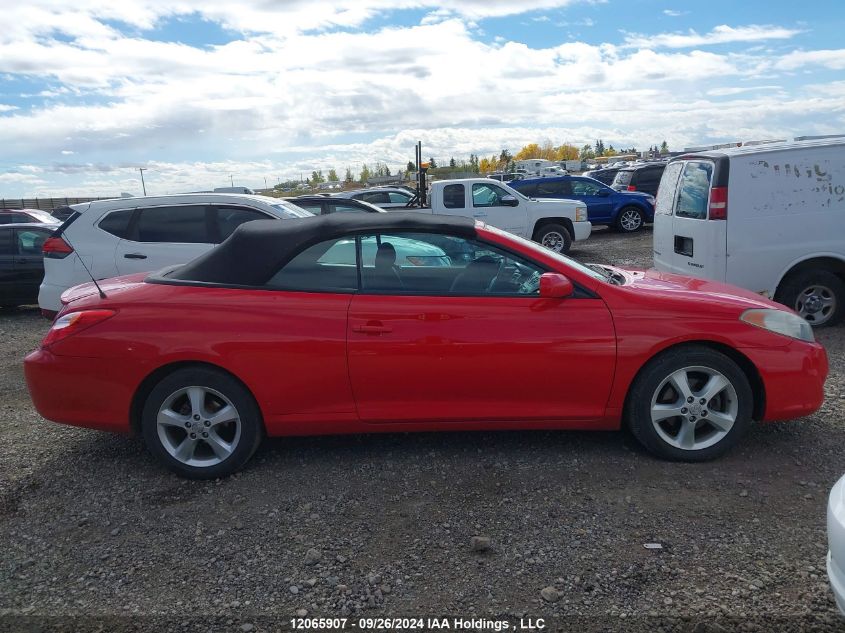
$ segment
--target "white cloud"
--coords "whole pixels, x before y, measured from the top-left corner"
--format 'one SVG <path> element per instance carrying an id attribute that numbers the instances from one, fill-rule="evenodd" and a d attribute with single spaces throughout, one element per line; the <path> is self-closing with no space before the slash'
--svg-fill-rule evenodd
<path id="1" fill-rule="evenodd" d="M 692 29 L 685 33 L 665 33 L 652 35 L 634 34 L 628 34 L 625 44 L 630 47 L 641 48 L 686 48 L 738 42 L 750 42 L 775 39 L 789 39 L 800 33 L 801 30 L 775 26 L 752 25 L 740 27 L 733 27 L 721 24 L 708 33 L 700 34 Z"/>
<path id="2" fill-rule="evenodd" d="M 672 17 L 679 17 L 685 15 L 689 13 L 688 11 L 684 11 L 668 9 L 663 10 L 663 14 Z"/>
<path id="3" fill-rule="evenodd" d="M 835 70 L 840 70 L 845 69 L 845 49 L 836 49 L 832 50 L 800 51 L 794 51 L 784 56 L 775 64 L 775 68 L 782 70 L 794 70 L 806 66 L 818 65 Z"/>

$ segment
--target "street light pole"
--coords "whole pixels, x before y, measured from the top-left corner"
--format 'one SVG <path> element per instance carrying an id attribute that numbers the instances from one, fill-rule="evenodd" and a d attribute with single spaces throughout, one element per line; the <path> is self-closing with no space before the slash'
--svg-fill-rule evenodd
<path id="1" fill-rule="evenodd" d="M 139 168 L 139 170 L 141 177 L 142 183 L 143 195 L 146 196 L 146 192 L 144 179 L 143 172 L 148 168 Z"/>
<path id="2" fill-rule="evenodd" d="M 230 183 L 232 187 L 234 186 L 233 183 L 233 176 L 234 175 L 230 174 Z"/>

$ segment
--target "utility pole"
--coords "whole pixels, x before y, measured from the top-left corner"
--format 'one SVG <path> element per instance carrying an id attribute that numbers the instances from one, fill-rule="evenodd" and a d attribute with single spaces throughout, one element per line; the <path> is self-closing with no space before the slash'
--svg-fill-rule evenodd
<path id="1" fill-rule="evenodd" d="M 234 186 L 233 183 L 233 176 L 234 175 L 230 174 L 230 183 L 232 187 Z"/>
<path id="2" fill-rule="evenodd" d="M 139 170 L 141 177 L 142 183 L 143 195 L 146 196 L 146 192 L 144 179 L 143 172 L 148 168 L 139 168 Z"/>
<path id="3" fill-rule="evenodd" d="M 267 187 L 267 179 L 268 178 L 264 177 L 265 189 L 266 191 Z"/>

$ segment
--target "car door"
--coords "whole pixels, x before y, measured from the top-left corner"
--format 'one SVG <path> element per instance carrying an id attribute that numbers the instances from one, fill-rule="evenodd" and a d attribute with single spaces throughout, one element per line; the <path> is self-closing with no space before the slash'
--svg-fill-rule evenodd
<path id="1" fill-rule="evenodd" d="M 215 230 L 213 210 L 208 205 L 172 205 L 141 208 L 135 213 L 130 223 L 127 236 L 118 243 L 115 254 L 115 263 L 119 274 L 124 275 L 139 272 L 155 271 L 167 266 L 185 263 L 209 250 L 216 243 L 213 234 Z"/>
<path id="2" fill-rule="evenodd" d="M 14 261 L 14 269 L 19 300 L 23 303 L 36 303 L 39 287 L 44 276 L 42 246 L 51 233 L 53 229 L 40 229 L 29 227 L 20 227 L 13 230 L 16 253 Z"/>
<path id="3" fill-rule="evenodd" d="M 603 416 L 615 367 L 615 335 L 610 313 L 602 300 L 585 292 L 567 299 L 541 299 L 538 294 L 539 277 L 544 267 L 497 247 L 461 237 L 415 233 L 360 236 L 360 242 L 376 239 L 387 257 L 377 254 L 372 264 L 361 264 L 362 291 L 352 297 L 349 310 L 348 353 L 350 378 L 359 416 L 367 423 L 443 421 L 447 422 L 571 420 L 593 420 Z M 400 239 L 406 249 L 415 241 L 428 247 L 437 246 L 445 236 L 464 245 L 459 250 L 470 254 L 468 258 L 455 258 L 450 265 L 414 265 L 409 260 L 391 264 L 390 253 Z"/>
<path id="4" fill-rule="evenodd" d="M 584 202 L 587 207 L 589 220 L 592 222 L 606 222 L 610 221 L 612 215 L 613 207 L 612 197 L 616 192 L 600 183 L 587 178 L 572 178 L 570 182 L 572 198 Z"/>
<path id="5" fill-rule="evenodd" d="M 11 304 L 13 291 L 16 285 L 16 279 L 14 266 L 14 262 L 16 255 L 16 250 L 13 232 L 9 226 L 2 226 L 0 229 L 0 305 L 3 305 L 7 302 Z"/>
<path id="6" fill-rule="evenodd" d="M 495 183 L 472 183 L 470 203 L 472 210 L 472 217 L 489 224 L 520 236 L 526 236 L 527 230 L 527 209 L 528 201 L 513 194 Z M 507 202 L 515 198 L 515 204 Z"/>

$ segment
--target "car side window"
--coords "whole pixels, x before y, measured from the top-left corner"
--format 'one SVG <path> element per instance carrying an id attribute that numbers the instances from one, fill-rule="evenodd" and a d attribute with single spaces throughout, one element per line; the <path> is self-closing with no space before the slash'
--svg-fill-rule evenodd
<path id="1" fill-rule="evenodd" d="M 388 192 L 389 202 L 392 203 L 398 203 L 405 204 L 409 201 L 411 197 L 409 194 L 405 194 L 398 192 Z"/>
<path id="2" fill-rule="evenodd" d="M 443 190 L 443 202 L 445 208 L 454 209 L 461 209 L 465 208 L 465 186 L 462 184 L 451 184 L 445 186 Z"/>
<path id="3" fill-rule="evenodd" d="M 350 293 L 358 291 L 358 277 L 356 261 L 356 248 L 355 237 L 328 240 L 313 245 L 303 250 L 281 268 L 265 285 L 269 288 L 279 290 L 311 292 Z"/>
<path id="4" fill-rule="evenodd" d="M 108 214 L 99 222 L 98 227 L 103 230 L 119 238 L 125 239 L 129 239 L 129 230 L 132 217 L 135 209 L 125 209 L 112 212 Z"/>
<path id="5" fill-rule="evenodd" d="M 178 206 L 156 207 L 142 209 L 137 223 L 137 241 L 155 243 L 214 243 L 214 239 L 210 234 L 208 216 L 210 210 L 204 205 L 182 205 Z"/>
<path id="6" fill-rule="evenodd" d="M 460 237 L 435 233 L 397 233 L 361 236 L 361 272 L 362 292 L 376 294 L 457 296 L 477 295 L 504 296 L 537 296 L 539 292 L 539 280 L 544 270 L 539 266 L 511 253 L 485 243 Z"/>
<path id="7" fill-rule="evenodd" d="M 473 207 L 486 207 L 507 206 L 502 201 L 503 197 L 511 195 L 501 187 L 492 184 L 482 183 L 476 183 L 472 185 Z"/>
<path id="8" fill-rule="evenodd" d="M 331 203 L 327 205 L 329 213 L 364 213 L 368 212 L 367 210 L 362 208 L 347 204 L 339 203 Z M 319 212 L 311 211 L 318 214 Z"/>
<path id="9" fill-rule="evenodd" d="M 12 231 L 8 229 L 0 230 L 0 255 L 14 255 L 14 245 L 12 237 Z"/>
<path id="10" fill-rule="evenodd" d="M 536 184 L 536 197 L 554 197 L 563 195 L 567 195 L 571 192 L 567 181 L 542 181 Z"/>
<path id="11" fill-rule="evenodd" d="M 296 202 L 297 206 L 315 215 L 322 215 L 322 207 L 321 203 L 313 202 Z"/>
<path id="12" fill-rule="evenodd" d="M 232 207 L 218 206 L 216 209 L 216 221 L 218 233 L 218 239 L 214 240 L 221 242 L 228 238 L 234 231 L 240 225 L 253 220 L 272 219 L 268 215 L 257 210 L 238 207 Z"/>
<path id="13" fill-rule="evenodd" d="M 584 180 L 571 180 L 572 193 L 573 195 L 584 196 L 593 196 L 598 195 L 602 188 L 599 184 Z"/>
<path id="14" fill-rule="evenodd" d="M 19 255 L 34 256 L 40 256 L 42 247 L 48 236 L 48 234 L 43 231 L 23 229 L 16 230 L 17 251 Z"/>
<path id="15" fill-rule="evenodd" d="M 381 204 L 385 204 L 390 203 L 390 198 L 386 192 L 370 192 L 359 196 L 354 196 L 357 198 L 375 205 Z"/>

